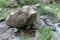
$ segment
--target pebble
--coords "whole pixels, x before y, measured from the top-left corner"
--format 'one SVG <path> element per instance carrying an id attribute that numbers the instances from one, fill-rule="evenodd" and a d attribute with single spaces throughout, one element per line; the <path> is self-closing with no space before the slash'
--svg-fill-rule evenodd
<path id="1" fill-rule="evenodd" d="M 19 30 L 17 28 L 13 28 L 13 31 L 16 32 Z"/>

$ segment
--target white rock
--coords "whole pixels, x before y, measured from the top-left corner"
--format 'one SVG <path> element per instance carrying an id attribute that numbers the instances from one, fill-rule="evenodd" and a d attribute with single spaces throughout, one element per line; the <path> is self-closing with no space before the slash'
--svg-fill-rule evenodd
<path id="1" fill-rule="evenodd" d="M 60 23 L 55 23 L 54 27 L 55 27 L 57 33 L 60 34 L 60 27 L 57 25 L 60 25 Z"/>
<path id="2" fill-rule="evenodd" d="M 37 9 L 40 5 L 41 4 L 38 4 L 31 6 L 35 9 Z"/>
<path id="3" fill-rule="evenodd" d="M 11 40 L 21 40 L 20 37 L 16 37 Z"/>
<path id="4" fill-rule="evenodd" d="M 49 6 L 45 6 L 44 9 L 50 11 L 51 9 Z"/>
<path id="5" fill-rule="evenodd" d="M 13 28 L 13 31 L 16 32 L 19 30 L 17 28 Z"/>

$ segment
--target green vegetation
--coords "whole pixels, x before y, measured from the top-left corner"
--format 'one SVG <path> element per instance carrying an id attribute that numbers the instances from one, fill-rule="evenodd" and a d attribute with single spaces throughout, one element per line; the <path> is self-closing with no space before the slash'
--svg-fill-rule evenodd
<path id="1" fill-rule="evenodd" d="M 23 32 L 22 31 L 20 35 L 22 40 L 29 40 L 29 37 Z"/>
<path id="2" fill-rule="evenodd" d="M 39 33 L 37 33 L 38 35 L 36 35 L 37 38 L 36 38 L 37 40 L 50 40 L 52 36 L 52 30 L 49 28 L 49 26 L 46 26 L 43 28 L 43 27 L 39 28 L 39 30 L 38 30 Z M 21 33 L 21 35 L 20 35 L 22 40 L 29 40 L 29 36 L 25 35 L 24 32 Z M 40 35 L 41 34 L 41 35 Z M 37 36 L 38 36 L 38 37 Z"/>
<path id="3" fill-rule="evenodd" d="M 0 19 L 5 19 L 7 16 L 8 15 L 10 14 L 11 10 L 3 10 L 2 12 L 1 10 Z"/>
<path id="4" fill-rule="evenodd" d="M 31 5 L 39 3 L 40 5 L 39 9 L 37 11 L 38 14 L 45 14 L 49 13 L 49 11 L 44 9 L 45 6 L 48 6 L 53 9 L 50 11 L 50 12 L 54 14 L 58 13 L 58 10 L 54 10 L 57 8 L 60 8 L 60 5 L 58 4 L 47 4 L 40 2 L 38 1 L 40 0 L 19 0 L 18 2 L 21 7 L 25 5 L 31 4 L 29 5 Z M 0 0 L 0 6 L 3 5 L 8 5 L 12 3 L 8 0 Z"/>
<path id="5" fill-rule="evenodd" d="M 27 5 L 31 5 L 39 3 L 39 0 L 19 0 L 19 2 L 20 6 Z"/>
<path id="6" fill-rule="evenodd" d="M 50 26 L 45 26 L 45 28 L 40 28 L 39 30 L 41 31 L 39 31 L 41 35 L 39 40 L 50 40 L 52 35 L 52 30 L 48 27 Z"/>
<path id="7" fill-rule="evenodd" d="M 58 4 L 50 4 L 40 3 L 40 6 L 38 10 L 37 11 L 38 14 L 43 14 L 43 15 L 51 13 L 56 14 L 60 11 L 54 9 L 59 8 L 60 10 L 60 5 Z M 45 6 L 49 6 L 51 9 L 52 7 L 51 11 L 44 9 Z"/>
<path id="8" fill-rule="evenodd" d="M 0 0 L 0 6 L 3 6 L 1 7 L 8 5 L 12 3 L 8 0 Z"/>

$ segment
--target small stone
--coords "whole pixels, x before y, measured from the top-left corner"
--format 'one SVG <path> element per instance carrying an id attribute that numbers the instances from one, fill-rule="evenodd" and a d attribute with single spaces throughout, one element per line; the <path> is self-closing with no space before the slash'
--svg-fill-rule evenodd
<path id="1" fill-rule="evenodd" d="M 50 11 L 51 11 L 52 8 L 48 7 L 50 6 L 45 6 L 44 9 Z"/>
<path id="2" fill-rule="evenodd" d="M 17 28 L 13 28 L 13 31 L 16 32 L 19 30 Z"/>

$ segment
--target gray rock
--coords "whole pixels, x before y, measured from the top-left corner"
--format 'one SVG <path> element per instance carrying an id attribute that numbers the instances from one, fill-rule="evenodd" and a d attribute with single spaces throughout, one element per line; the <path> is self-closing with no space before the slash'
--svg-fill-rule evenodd
<path id="1" fill-rule="evenodd" d="M 14 26 L 17 27 L 15 26 L 21 27 L 25 25 L 29 25 L 35 22 L 37 17 L 36 11 L 34 10 L 32 6 L 28 5 L 25 6 L 20 9 L 22 10 L 20 10 L 15 13 L 12 14 L 14 15 L 11 15 L 7 18 L 6 23 L 6 24 L 10 26 Z M 36 7 L 37 7 L 37 6 L 36 5 Z"/>
<path id="2" fill-rule="evenodd" d="M 2 35 L 0 35 L 0 39 L 3 40 L 12 40 L 13 37 L 15 37 L 14 30 L 11 28 L 9 29 Z"/>
<path id="3" fill-rule="evenodd" d="M 60 0 L 55 0 L 55 2 L 60 4 Z"/>
<path id="4" fill-rule="evenodd" d="M 51 40 L 60 40 L 60 35 L 58 33 L 54 32 L 53 33 Z"/>
<path id="5" fill-rule="evenodd" d="M 5 22 L 1 22 L 0 25 L 0 35 L 6 32 L 8 27 L 10 26 L 7 26 Z"/>

